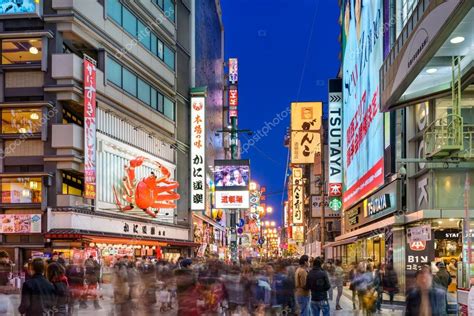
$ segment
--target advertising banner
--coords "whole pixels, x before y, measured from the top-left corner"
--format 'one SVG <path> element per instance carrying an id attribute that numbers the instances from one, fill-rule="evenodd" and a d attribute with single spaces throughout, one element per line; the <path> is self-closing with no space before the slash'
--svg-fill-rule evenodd
<path id="1" fill-rule="evenodd" d="M 237 107 L 238 105 L 238 89 L 233 87 L 229 89 L 229 106 L 232 107 Z"/>
<path id="2" fill-rule="evenodd" d="M 250 164 L 249 160 L 215 160 L 214 165 L 214 181 L 216 190 L 237 190 L 241 189 L 247 191 L 248 191 L 248 188 L 250 180 Z"/>
<path id="3" fill-rule="evenodd" d="M 384 180 L 384 169 L 383 155 L 384 151 L 383 116 L 379 111 L 380 103 L 379 72 L 383 59 L 383 23 L 382 0 L 362 0 L 360 1 L 348 1 L 344 8 L 343 19 L 343 120 L 343 131 L 344 139 L 343 146 L 344 168 L 344 175 L 343 179 L 345 188 L 343 200 L 345 208 L 349 207 L 383 184 Z"/>
<path id="4" fill-rule="evenodd" d="M 238 59 L 236 58 L 229 58 L 229 65 L 228 63 L 229 71 L 229 82 L 232 84 L 236 84 L 238 81 Z"/>
<path id="5" fill-rule="evenodd" d="M 96 62 L 88 56 L 84 55 L 83 66 L 83 75 L 84 105 L 84 139 L 85 143 L 84 150 L 84 173 L 85 177 L 84 182 L 85 187 L 84 194 L 84 198 L 95 199 L 96 197 Z"/>
<path id="6" fill-rule="evenodd" d="M 292 226 L 292 231 L 293 229 L 292 235 L 295 242 L 300 243 L 304 242 L 305 238 L 304 237 L 304 226 Z"/>
<path id="7" fill-rule="evenodd" d="M 0 16 L 8 15 L 13 17 L 18 16 L 24 17 L 26 15 L 35 15 L 40 13 L 41 5 L 42 1 L 38 0 L 14 0 L 16 1 L 8 0 L 0 0 Z"/>
<path id="8" fill-rule="evenodd" d="M 293 217 L 292 224 L 303 224 L 304 199 L 303 173 L 303 168 L 292 168 L 292 207 Z"/>
<path id="9" fill-rule="evenodd" d="M 229 209 L 250 208 L 249 199 L 249 191 L 215 191 L 216 203 L 216 208 Z"/>
<path id="10" fill-rule="evenodd" d="M 328 150 L 329 164 L 328 168 L 329 184 L 330 188 L 340 188 L 341 190 L 337 191 L 331 191 L 333 196 L 342 196 L 342 175 L 343 172 L 342 157 L 342 101 L 341 82 L 338 78 L 333 80 L 330 80 L 328 126 Z"/>
<path id="11" fill-rule="evenodd" d="M 407 228 L 407 236 L 409 243 L 413 243 L 414 242 L 431 240 L 431 226 L 432 225 L 428 224 L 427 225 L 423 225 L 416 227 Z"/>
<path id="12" fill-rule="evenodd" d="M 41 214 L 0 214 L 0 234 L 21 233 L 41 233 Z"/>
<path id="13" fill-rule="evenodd" d="M 322 106 L 322 102 L 291 102 L 291 129 L 294 131 L 319 131 L 321 128 Z"/>
<path id="14" fill-rule="evenodd" d="M 406 257 L 406 273 L 406 289 L 409 290 L 415 286 L 415 277 L 416 271 L 420 270 L 424 265 L 430 265 L 435 258 L 435 247 L 433 239 L 424 241 L 414 241 L 410 242 L 407 238 Z"/>
<path id="15" fill-rule="evenodd" d="M 205 209 L 205 189 L 206 185 L 205 176 L 205 163 L 206 159 L 205 146 L 205 97 L 201 97 L 193 96 L 191 99 L 191 153 L 190 157 L 191 161 L 191 210 L 196 211 L 200 211 Z"/>
<path id="16" fill-rule="evenodd" d="M 306 132 L 300 131 L 291 131 L 291 163 L 296 164 L 313 164 L 315 161 L 315 155 L 320 154 L 321 152 L 321 136 L 319 132 L 314 132 L 310 131 Z"/>

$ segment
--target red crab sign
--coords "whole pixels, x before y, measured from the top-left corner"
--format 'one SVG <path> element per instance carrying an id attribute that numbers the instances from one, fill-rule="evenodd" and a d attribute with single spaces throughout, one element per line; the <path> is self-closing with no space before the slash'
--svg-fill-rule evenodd
<path id="1" fill-rule="evenodd" d="M 135 177 L 135 169 L 141 166 L 144 162 L 150 160 L 144 157 L 138 157 L 130 161 L 129 166 L 125 165 L 125 175 L 122 180 L 123 185 L 121 197 L 128 202 L 128 205 L 122 205 L 119 195 L 114 185 L 113 189 L 115 201 L 119 209 L 124 212 L 132 210 L 136 207 L 141 209 L 150 216 L 156 218 L 156 209 L 165 208 L 177 208 L 174 202 L 180 198 L 180 195 L 173 191 L 179 187 L 179 182 L 170 179 L 170 172 L 166 167 L 156 162 L 152 162 L 157 166 L 157 170 L 161 173 L 159 177 L 153 172 L 147 177 L 137 181 Z"/>

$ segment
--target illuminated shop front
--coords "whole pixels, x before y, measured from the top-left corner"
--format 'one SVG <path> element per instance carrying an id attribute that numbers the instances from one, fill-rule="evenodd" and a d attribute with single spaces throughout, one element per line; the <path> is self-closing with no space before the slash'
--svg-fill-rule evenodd
<path id="1" fill-rule="evenodd" d="M 225 239 L 226 228 L 220 223 L 224 221 L 222 210 L 213 209 L 212 218 L 201 214 L 193 213 L 193 241 L 201 246 L 195 249 L 195 256 L 198 257 L 215 258 L 224 259 L 226 250 L 226 237 Z"/>

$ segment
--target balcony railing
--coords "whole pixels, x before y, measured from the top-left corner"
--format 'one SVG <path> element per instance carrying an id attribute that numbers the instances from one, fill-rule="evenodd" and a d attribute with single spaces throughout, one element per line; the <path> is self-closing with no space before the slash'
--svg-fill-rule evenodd
<path id="1" fill-rule="evenodd" d="M 454 153 L 463 150 L 463 118 L 458 115 L 451 114 L 436 120 L 427 128 L 423 136 L 426 145 L 425 150 L 425 155 L 427 159 L 436 158 L 445 158 L 450 156 Z"/>

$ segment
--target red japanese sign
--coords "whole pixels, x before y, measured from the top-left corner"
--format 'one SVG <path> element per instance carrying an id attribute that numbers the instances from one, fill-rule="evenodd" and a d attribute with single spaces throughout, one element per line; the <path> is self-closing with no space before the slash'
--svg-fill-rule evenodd
<path id="1" fill-rule="evenodd" d="M 84 139 L 85 143 L 84 150 L 84 172 L 85 176 L 84 180 L 85 188 L 84 197 L 91 199 L 96 199 L 96 62 L 88 56 L 84 55 L 83 67 L 84 77 L 83 83 L 84 97 Z"/>
<path id="2" fill-rule="evenodd" d="M 229 91 L 229 106 L 238 106 L 238 92 L 237 88 L 230 88 Z"/>
<path id="3" fill-rule="evenodd" d="M 329 196 L 332 197 L 338 197 L 342 195 L 342 183 L 330 183 L 329 186 Z"/>

